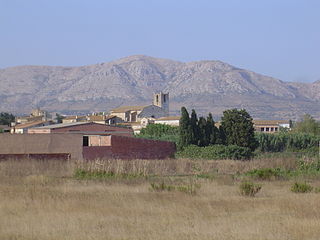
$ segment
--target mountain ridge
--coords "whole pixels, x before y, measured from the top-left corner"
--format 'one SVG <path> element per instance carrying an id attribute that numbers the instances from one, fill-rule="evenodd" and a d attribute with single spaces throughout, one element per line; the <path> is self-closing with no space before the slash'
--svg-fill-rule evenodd
<path id="1" fill-rule="evenodd" d="M 16 113 L 28 113 L 32 108 L 39 107 L 54 111 L 70 112 L 107 111 L 120 105 L 145 104 L 151 103 L 153 91 L 166 91 L 170 93 L 171 109 L 171 114 L 177 114 L 182 105 L 192 108 L 199 109 L 199 113 L 213 112 L 216 116 L 220 115 L 225 108 L 246 108 L 254 117 L 269 118 L 287 118 L 296 119 L 304 113 L 308 113 L 320 119 L 320 80 L 310 83 L 303 83 L 285 82 L 281 80 L 236 67 L 218 60 L 208 60 L 188 62 L 183 62 L 140 55 L 134 55 L 108 62 L 77 67 L 27 65 L 0 69 L 0 80 L 2 87 L 0 91 L 0 111 L 8 111 Z"/>

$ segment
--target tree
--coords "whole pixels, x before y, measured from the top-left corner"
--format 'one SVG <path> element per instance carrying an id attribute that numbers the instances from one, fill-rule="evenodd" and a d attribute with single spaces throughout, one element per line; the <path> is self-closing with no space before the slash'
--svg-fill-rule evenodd
<path id="1" fill-rule="evenodd" d="M 180 129 L 179 136 L 179 147 L 182 148 L 187 146 L 191 144 L 193 139 L 192 128 L 190 123 L 190 119 L 189 114 L 186 108 L 182 106 L 181 111 L 181 117 L 179 123 L 179 131 Z"/>
<path id="2" fill-rule="evenodd" d="M 58 113 L 56 113 L 56 119 L 57 123 L 62 123 L 64 118 L 66 118 Z"/>
<path id="3" fill-rule="evenodd" d="M 0 115 L 0 124 L 3 125 L 8 125 L 8 127 L 11 123 L 12 122 L 16 121 L 15 120 L 15 116 L 13 114 L 5 112 L 1 112 Z"/>
<path id="4" fill-rule="evenodd" d="M 192 130 L 192 139 L 191 143 L 195 145 L 198 145 L 198 142 L 200 138 L 199 133 L 200 129 L 199 131 L 198 120 L 197 115 L 194 109 L 192 109 L 191 117 L 190 119 L 190 123 Z"/>
<path id="5" fill-rule="evenodd" d="M 215 126 L 215 122 L 214 121 L 211 113 L 210 112 L 207 118 L 206 131 L 206 135 L 208 143 L 209 144 L 213 145 L 216 144 L 219 136 L 219 129 Z"/>
<path id="6" fill-rule="evenodd" d="M 198 136 L 198 141 L 197 145 L 201 147 L 210 145 L 209 144 L 209 140 L 207 130 L 207 122 L 205 118 L 204 117 L 200 117 L 198 121 L 198 131 L 199 129 Z"/>
<path id="7" fill-rule="evenodd" d="M 223 111 L 223 115 L 221 119 L 221 126 L 222 130 L 225 135 L 225 141 L 227 145 L 235 145 L 248 148 L 254 151 L 257 146 L 257 143 L 254 136 L 254 129 L 252 119 L 245 109 L 238 110 L 236 109 L 229 110 Z"/>
<path id="8" fill-rule="evenodd" d="M 293 132 L 307 133 L 316 135 L 320 135 L 320 122 L 317 122 L 311 115 L 307 114 L 306 114 L 303 116 L 303 120 L 296 123 L 293 128 Z"/>

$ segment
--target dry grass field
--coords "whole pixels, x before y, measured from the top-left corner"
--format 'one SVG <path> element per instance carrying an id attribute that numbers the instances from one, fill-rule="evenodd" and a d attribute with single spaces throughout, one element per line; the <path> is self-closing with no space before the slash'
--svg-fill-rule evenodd
<path id="1" fill-rule="evenodd" d="M 254 197 L 240 196 L 239 189 L 240 179 L 234 176 L 252 169 L 267 167 L 279 167 L 294 168 L 296 163 L 293 159 L 282 159 L 254 160 L 249 162 L 231 161 L 191 161 L 182 159 L 165 161 L 133 161 L 129 163 L 118 161 L 108 161 L 83 164 L 68 162 L 23 160 L 25 161 L 8 161 L 0 162 L 0 240 L 49 240 L 66 239 L 71 240 L 104 239 L 207 239 L 228 240 L 232 239 L 251 240 L 285 240 L 320 239 L 320 193 L 294 193 L 289 191 L 295 179 L 283 180 L 259 181 L 263 189 Z M 79 165 L 83 168 L 112 168 L 115 173 L 132 172 L 142 173 L 140 177 L 130 179 L 112 178 L 101 180 L 78 180 L 72 176 Z M 165 181 L 174 184 L 181 182 L 188 182 L 191 178 L 195 180 L 200 187 L 194 195 L 179 191 L 153 191 L 150 186 L 150 182 Z M 213 178 L 196 178 L 191 177 L 205 171 L 212 174 Z M 316 177 L 307 180 L 314 186 L 320 187 L 320 180 Z M 155 178 L 144 178 L 148 175 Z"/>

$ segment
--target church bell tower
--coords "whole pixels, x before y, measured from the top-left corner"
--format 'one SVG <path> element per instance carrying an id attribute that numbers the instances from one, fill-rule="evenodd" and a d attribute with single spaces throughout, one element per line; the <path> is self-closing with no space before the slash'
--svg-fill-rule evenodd
<path id="1" fill-rule="evenodd" d="M 159 92 L 161 93 L 156 93 L 154 94 L 153 105 L 160 107 L 165 110 L 167 116 L 169 116 L 169 93 L 165 93 Z"/>

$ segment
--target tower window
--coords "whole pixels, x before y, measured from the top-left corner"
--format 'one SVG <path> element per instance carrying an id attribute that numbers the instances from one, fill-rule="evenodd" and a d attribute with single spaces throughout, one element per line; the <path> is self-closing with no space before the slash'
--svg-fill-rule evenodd
<path id="1" fill-rule="evenodd" d="M 159 101 L 159 96 L 157 94 L 156 98 L 156 102 L 158 105 Z"/>
<path id="2" fill-rule="evenodd" d="M 165 103 L 166 101 L 166 95 L 163 95 L 163 99 Z"/>

